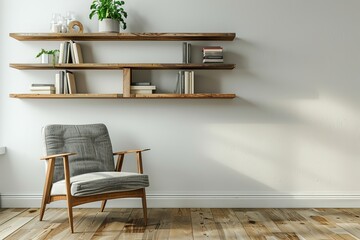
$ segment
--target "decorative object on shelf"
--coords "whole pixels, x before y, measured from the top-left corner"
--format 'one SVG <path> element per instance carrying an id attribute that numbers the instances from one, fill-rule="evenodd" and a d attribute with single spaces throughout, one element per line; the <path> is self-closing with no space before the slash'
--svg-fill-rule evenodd
<path id="1" fill-rule="evenodd" d="M 50 32 L 55 33 L 65 33 L 69 32 L 68 26 L 70 22 L 75 20 L 74 14 L 72 14 L 69 10 L 66 15 L 67 16 L 62 16 L 61 14 L 57 13 L 53 13 L 52 18 L 50 25 Z"/>
<path id="2" fill-rule="evenodd" d="M 49 50 L 41 49 L 41 50 L 36 56 L 36 58 L 39 58 L 41 55 L 41 63 L 46 64 L 52 63 L 54 66 L 58 61 L 58 56 L 59 50 L 57 49 L 53 50 Z"/>
<path id="3" fill-rule="evenodd" d="M 56 13 L 53 13 L 52 15 L 52 19 L 50 23 L 50 32 L 55 33 L 60 33 L 61 31 L 61 25 L 59 24 L 60 14 Z"/>
<path id="4" fill-rule="evenodd" d="M 125 30 L 127 26 L 124 19 L 127 18 L 127 13 L 122 6 L 126 3 L 124 1 L 114 0 L 94 0 L 90 7 L 91 11 L 89 15 L 90 20 L 94 15 L 98 15 L 99 25 L 99 32 L 120 32 L 120 27 Z"/>
<path id="5" fill-rule="evenodd" d="M 83 33 L 83 26 L 81 22 L 74 20 L 76 21 L 70 21 L 68 25 L 68 29 L 69 31 L 67 32 L 72 33 Z"/>

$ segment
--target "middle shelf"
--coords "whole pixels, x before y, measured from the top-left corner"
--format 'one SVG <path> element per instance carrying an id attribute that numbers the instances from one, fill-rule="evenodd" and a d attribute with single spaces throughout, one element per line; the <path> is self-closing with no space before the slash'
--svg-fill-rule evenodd
<path id="1" fill-rule="evenodd" d="M 235 68 L 235 64 L 212 63 L 204 64 L 197 64 L 189 63 L 191 64 L 179 63 L 93 63 L 71 64 L 45 64 L 11 63 L 10 67 L 20 70 L 122 70 L 123 74 L 123 93 L 121 94 L 113 93 L 115 94 L 55 94 L 43 95 L 35 94 L 10 94 L 10 97 L 15 98 L 46 98 L 50 99 L 65 98 L 104 98 L 171 98 L 232 98 L 236 97 L 235 94 L 200 93 L 194 94 L 131 94 L 130 88 L 132 81 L 132 71 L 135 70 L 181 70 L 220 70 L 218 69 L 227 70 L 231 70 Z"/>

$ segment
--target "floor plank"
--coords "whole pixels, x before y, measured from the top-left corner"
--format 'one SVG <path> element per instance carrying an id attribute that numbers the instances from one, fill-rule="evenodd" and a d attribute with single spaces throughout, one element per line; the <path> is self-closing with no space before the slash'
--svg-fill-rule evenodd
<path id="1" fill-rule="evenodd" d="M 193 239 L 220 239 L 220 237 L 215 223 L 210 209 L 203 209 L 198 208 L 194 209 L 191 209 L 191 215 L 193 231 Z"/>
<path id="2" fill-rule="evenodd" d="M 74 223 L 75 233 L 71 235 L 68 223 L 67 209 L 47 209 L 43 221 L 39 222 L 39 209 L 0 209 L 0 239 L 17 240 L 38 239 L 36 240 L 55 239 L 94 239 L 115 240 L 120 239 L 133 240 L 142 239 L 163 240 L 167 239 L 182 240 L 210 239 L 223 240 L 312 240 L 353 240 L 360 239 L 360 209 L 239 209 L 219 208 L 215 209 L 201 208 L 148 209 L 148 225 L 144 226 L 142 209 L 105 209 L 104 213 L 96 209 L 88 209 L 74 208 Z"/>
<path id="3" fill-rule="evenodd" d="M 3 239 L 7 237 L 15 232 L 23 226 L 30 221 L 36 216 L 39 214 L 39 209 L 29 209 L 25 211 L 24 211 L 7 221 L 0 225 L 0 239 Z"/>
<path id="4" fill-rule="evenodd" d="M 191 213 L 190 209 L 186 208 L 187 209 L 181 208 L 175 208 L 177 209 L 172 209 L 170 210 L 171 214 L 171 224 L 170 228 L 169 239 L 178 240 L 192 240 L 193 238 L 192 222 L 191 217 Z"/>

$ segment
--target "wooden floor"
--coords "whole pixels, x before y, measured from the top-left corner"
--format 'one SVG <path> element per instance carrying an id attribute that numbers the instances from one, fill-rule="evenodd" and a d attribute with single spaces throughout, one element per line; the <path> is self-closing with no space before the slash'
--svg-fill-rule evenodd
<path id="1" fill-rule="evenodd" d="M 0 239 L 107 239 L 224 239 L 228 240 L 235 239 L 264 239 L 269 240 L 282 239 L 312 239 L 317 240 L 328 239 L 341 240 L 360 239 L 360 209 L 207 209 L 149 209 L 149 223 L 147 227 L 142 227 L 142 209 L 107 209 L 102 213 L 97 209 L 74 209 L 74 221 L 75 233 L 71 234 L 68 226 L 67 213 L 66 209 L 48 209 L 45 213 L 44 221 L 38 221 L 39 209 L 0 209 Z"/>

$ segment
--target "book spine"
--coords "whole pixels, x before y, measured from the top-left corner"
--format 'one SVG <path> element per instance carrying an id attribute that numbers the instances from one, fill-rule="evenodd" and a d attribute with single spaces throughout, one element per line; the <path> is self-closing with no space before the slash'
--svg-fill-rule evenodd
<path id="1" fill-rule="evenodd" d="M 60 64 L 63 64 L 64 62 L 64 42 L 61 42 L 60 45 L 59 52 L 60 50 L 59 55 L 59 59 L 58 63 Z"/>
<path id="2" fill-rule="evenodd" d="M 194 71 L 191 71 L 190 78 L 190 93 L 193 94 L 195 93 L 194 88 Z"/>
<path id="3" fill-rule="evenodd" d="M 61 90 L 60 83 L 60 73 L 56 73 L 55 76 L 55 92 L 56 94 L 60 94 L 60 88 Z"/>
<path id="4" fill-rule="evenodd" d="M 187 44 L 188 43 L 184 42 L 182 44 L 182 63 L 186 63 L 187 59 Z"/>
<path id="5" fill-rule="evenodd" d="M 189 94 L 190 92 L 190 71 L 185 71 L 184 76 L 184 92 L 185 94 Z"/>
<path id="6" fill-rule="evenodd" d="M 187 57 L 186 61 L 187 59 L 186 63 L 191 63 L 191 44 L 189 43 L 187 43 Z"/>

